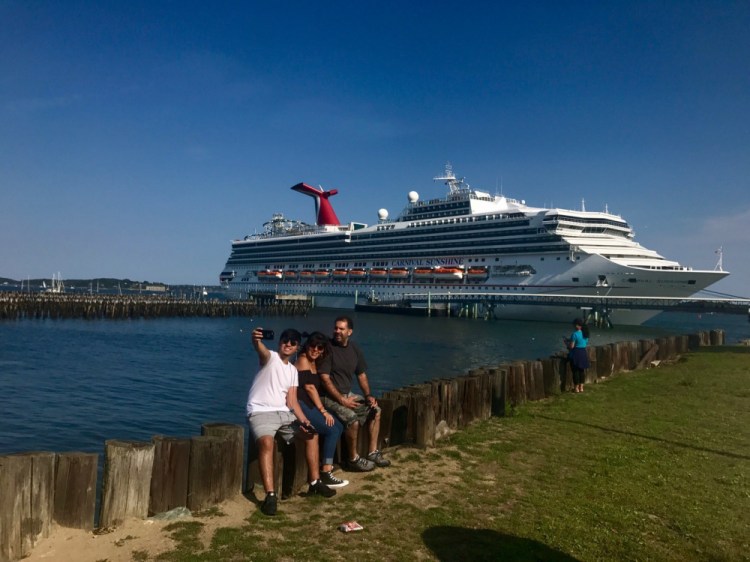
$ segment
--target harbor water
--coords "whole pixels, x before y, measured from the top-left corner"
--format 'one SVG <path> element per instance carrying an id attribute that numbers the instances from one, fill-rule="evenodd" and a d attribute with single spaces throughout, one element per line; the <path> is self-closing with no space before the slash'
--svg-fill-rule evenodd
<path id="1" fill-rule="evenodd" d="M 187 436 L 199 434 L 201 423 L 218 421 L 243 424 L 246 395 L 259 362 L 249 342 L 250 332 L 256 326 L 271 328 L 278 334 L 287 327 L 330 334 L 338 310 L 314 310 L 308 317 L 228 318 L 182 318 L 147 320 L 29 320 L 0 322 L 0 454 L 34 450 L 101 452 L 106 439 L 148 440 L 154 435 Z M 355 321 L 354 339 L 363 347 L 369 364 L 368 373 L 374 393 L 436 378 L 457 376 L 472 368 L 514 360 L 546 357 L 562 349 L 561 337 L 569 335 L 572 327 L 556 323 L 472 320 L 461 318 L 418 318 L 346 311 Z M 591 345 L 721 328 L 725 330 L 727 344 L 750 338 L 750 325 L 746 316 L 737 315 L 664 313 L 644 326 L 593 330 Z"/>

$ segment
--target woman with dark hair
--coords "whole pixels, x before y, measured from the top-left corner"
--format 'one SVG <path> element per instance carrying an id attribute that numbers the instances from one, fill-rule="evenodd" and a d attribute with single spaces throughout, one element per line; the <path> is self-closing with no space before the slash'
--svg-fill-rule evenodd
<path id="1" fill-rule="evenodd" d="M 330 353 L 330 345 L 328 337 L 320 332 L 314 332 L 309 335 L 300 350 L 295 365 L 298 371 L 299 377 L 298 397 L 299 403 L 305 414 L 321 437 L 323 445 L 323 456 L 320 474 L 320 480 L 330 488 L 336 488 L 346 486 L 349 482 L 333 476 L 333 460 L 338 442 L 344 430 L 342 423 L 334 416 L 326 410 L 320 398 L 321 382 L 317 372 L 317 365 L 326 353 Z"/>
<path id="2" fill-rule="evenodd" d="M 569 349 L 569 353 L 568 357 L 571 365 L 574 387 L 574 392 L 579 393 L 584 391 L 585 371 L 590 366 L 586 346 L 587 348 L 589 337 L 589 330 L 587 325 L 580 318 L 576 318 L 573 322 L 575 329 L 570 338 L 565 340 L 566 345 Z"/>

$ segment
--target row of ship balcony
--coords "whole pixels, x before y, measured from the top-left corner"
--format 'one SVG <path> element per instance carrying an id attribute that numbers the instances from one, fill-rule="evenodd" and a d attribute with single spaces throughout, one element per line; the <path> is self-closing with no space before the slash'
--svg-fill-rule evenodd
<path id="1" fill-rule="evenodd" d="M 345 281 L 368 280 L 372 281 L 381 280 L 403 281 L 414 280 L 420 280 L 461 281 L 466 280 L 482 281 L 486 280 L 489 274 L 488 268 L 483 266 L 472 266 L 467 269 L 462 266 L 439 266 L 437 267 L 396 267 L 350 268 L 289 270 L 273 269 L 262 270 L 257 272 L 258 280 L 266 282 L 293 281 L 319 281 L 336 280 Z"/>

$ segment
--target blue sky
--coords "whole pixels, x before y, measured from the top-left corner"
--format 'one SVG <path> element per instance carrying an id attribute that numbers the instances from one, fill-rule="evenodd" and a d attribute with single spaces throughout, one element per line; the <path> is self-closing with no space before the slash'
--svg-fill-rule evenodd
<path id="1" fill-rule="evenodd" d="M 172 283 L 216 284 L 232 240 L 256 231 L 275 212 L 313 222 L 313 201 L 288 189 L 300 181 L 340 190 L 332 202 L 341 221 L 375 222 L 380 207 L 396 216 L 412 189 L 425 198 L 444 194 L 443 186 L 431 181 L 448 163 L 474 187 L 503 192 L 533 205 L 568 208 L 607 209 L 628 219 L 642 244 L 691 267 L 714 269 L 720 245 L 731 276 L 714 288 L 733 294 L 750 295 L 750 3 L 745 1 L 607 2 L 199 2 L 0 1 L 0 276 L 22 279 L 62 274 L 64 278 L 116 277 Z"/>

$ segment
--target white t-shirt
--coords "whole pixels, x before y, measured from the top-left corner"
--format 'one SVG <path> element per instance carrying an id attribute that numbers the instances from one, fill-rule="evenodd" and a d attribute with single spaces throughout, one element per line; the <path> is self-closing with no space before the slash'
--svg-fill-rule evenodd
<path id="1" fill-rule="evenodd" d="M 289 387 L 298 387 L 298 373 L 296 367 L 290 363 L 285 364 L 276 351 L 270 351 L 271 356 L 269 360 L 257 373 L 249 391 L 246 410 L 248 415 L 259 412 L 290 411 L 286 401 Z"/>

